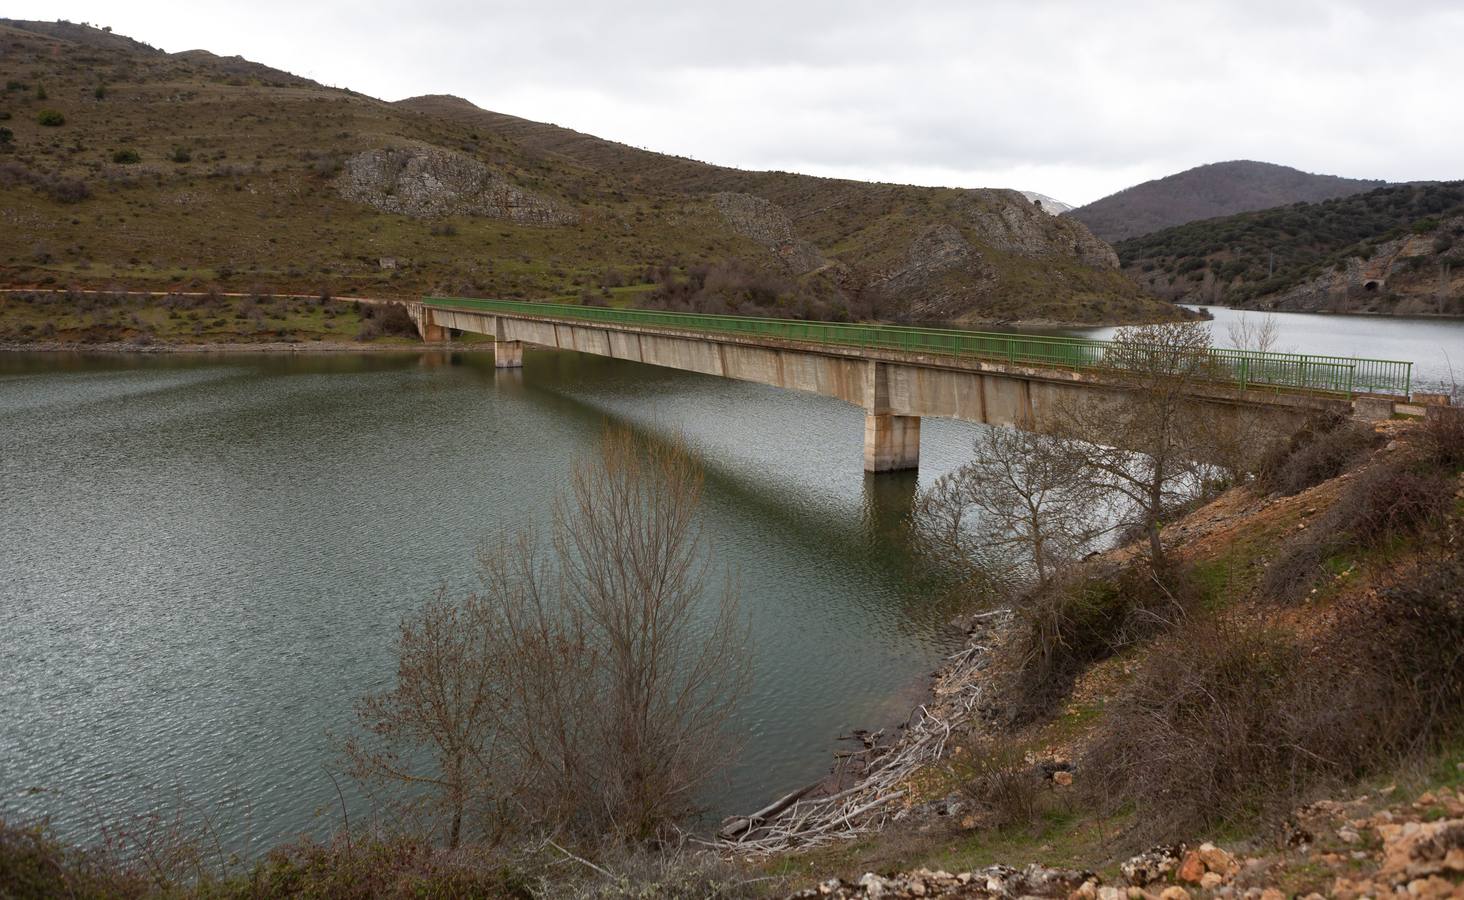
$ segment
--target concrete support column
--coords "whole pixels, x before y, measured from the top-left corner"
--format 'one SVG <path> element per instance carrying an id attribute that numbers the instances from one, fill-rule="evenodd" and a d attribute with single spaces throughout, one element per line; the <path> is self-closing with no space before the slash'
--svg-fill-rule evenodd
<path id="1" fill-rule="evenodd" d="M 446 327 L 435 324 L 432 316 L 432 312 L 421 304 L 407 304 L 408 312 L 415 324 L 421 338 L 424 342 L 435 343 L 446 342 L 449 338 L 449 331 Z"/>
<path id="2" fill-rule="evenodd" d="M 864 467 L 866 472 L 884 472 L 919 468 L 920 417 L 868 412 L 866 416 L 864 447 Z"/>
<path id="3" fill-rule="evenodd" d="M 519 341 L 495 341 L 494 346 L 495 368 L 521 368 L 523 364 L 522 360 L 523 344 Z"/>

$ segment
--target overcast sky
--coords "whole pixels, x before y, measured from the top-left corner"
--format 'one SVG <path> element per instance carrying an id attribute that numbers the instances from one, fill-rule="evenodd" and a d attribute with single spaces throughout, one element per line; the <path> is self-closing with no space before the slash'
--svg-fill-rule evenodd
<path id="1" fill-rule="evenodd" d="M 546 121 L 639 146 L 722 164 L 911 183 L 1029 189 L 1079 205 L 1138 182 L 1212 161 L 1250 157 L 1345 176 L 1407 180 L 1464 178 L 1464 65 L 1464 0 L 1266 0 L 1123 2 L 908 0 L 730 0 L 720 3 L 570 0 L 506 3 L 493 0 L 172 2 L 161 0 L 11 0 L 2 14 L 18 18 L 87 20 L 170 51 L 198 48 L 247 58 L 388 100 L 432 92 L 456 94 L 488 109 Z"/>

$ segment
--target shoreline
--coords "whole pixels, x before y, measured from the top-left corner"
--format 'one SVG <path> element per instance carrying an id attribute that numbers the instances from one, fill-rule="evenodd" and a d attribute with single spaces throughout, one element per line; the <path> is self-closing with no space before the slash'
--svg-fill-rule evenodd
<path id="1" fill-rule="evenodd" d="M 358 352 L 377 353 L 386 352 L 419 353 L 424 351 L 491 352 L 491 343 L 427 342 L 395 344 L 334 341 L 280 341 L 253 343 L 231 342 L 193 344 L 160 344 L 139 345 L 127 342 L 79 343 L 49 341 L 28 343 L 0 342 L 0 353 L 88 353 L 111 354 L 204 354 L 215 353 L 238 354 L 263 353 L 337 353 Z"/>

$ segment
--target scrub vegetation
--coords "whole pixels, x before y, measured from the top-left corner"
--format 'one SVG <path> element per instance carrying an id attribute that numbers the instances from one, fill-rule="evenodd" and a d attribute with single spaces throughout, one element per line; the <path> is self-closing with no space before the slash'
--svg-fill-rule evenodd
<path id="1" fill-rule="evenodd" d="M 1045 215 L 1015 192 L 908 187 L 735 170 L 639 150 L 547 125 L 481 110 L 457 98 L 424 96 L 391 104 L 239 59 L 198 51 L 170 53 L 83 24 L 0 21 L 0 115 L 6 116 L 0 147 L 0 287 L 357 296 L 414 299 L 424 294 L 638 301 L 785 316 L 976 321 L 1028 319 L 1082 323 L 1153 320 L 1179 315 L 1172 305 L 1147 297 L 1117 270 L 1112 250 L 1075 222 Z"/>

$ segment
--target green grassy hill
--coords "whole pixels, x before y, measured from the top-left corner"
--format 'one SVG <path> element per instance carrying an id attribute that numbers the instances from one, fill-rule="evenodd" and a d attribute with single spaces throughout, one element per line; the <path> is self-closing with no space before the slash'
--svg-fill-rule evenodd
<path id="1" fill-rule="evenodd" d="M 1356 311 L 1405 314 L 1464 314 L 1464 181 L 1435 184 L 1393 186 L 1345 198 L 1295 205 L 1194 222 L 1121 242 L 1117 245 L 1124 269 L 1156 296 L 1176 300 L 1297 311 Z"/>
<path id="2" fill-rule="evenodd" d="M 1076 222 L 1047 216 L 1016 192 L 905 187 L 729 169 L 646 152 L 549 126 L 484 111 L 456 98 L 431 97 L 388 103 L 249 62 L 196 50 L 170 54 L 85 25 L 0 21 L 0 281 L 6 286 L 412 296 L 427 292 L 531 298 L 600 295 L 613 301 L 828 318 L 909 318 L 967 321 L 1037 319 L 1074 322 L 1131 321 L 1173 316 L 1173 308 L 1146 296 L 1118 271 L 1113 251 Z"/>

